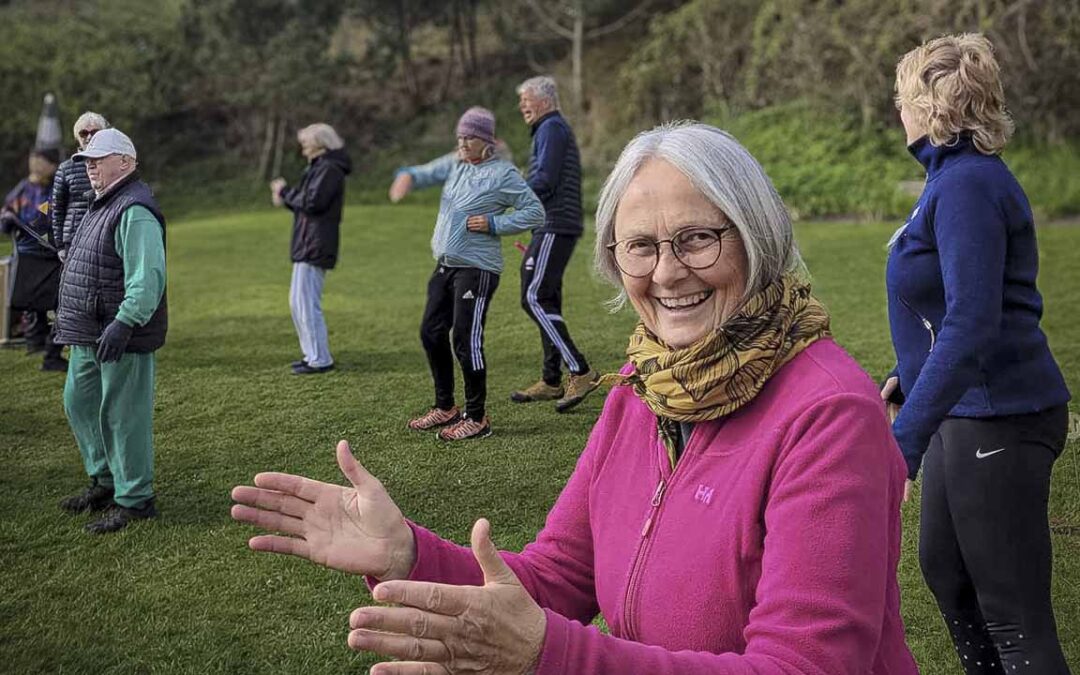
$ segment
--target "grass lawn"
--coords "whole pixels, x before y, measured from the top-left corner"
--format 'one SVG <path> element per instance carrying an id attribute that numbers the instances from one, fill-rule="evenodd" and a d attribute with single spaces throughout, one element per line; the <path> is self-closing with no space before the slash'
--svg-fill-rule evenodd
<path id="1" fill-rule="evenodd" d="M 408 516 L 462 543 L 476 517 L 487 516 L 499 546 L 517 550 L 533 537 L 569 474 L 603 403 L 599 395 L 562 417 L 549 406 L 510 404 L 507 393 L 539 376 L 540 348 L 537 330 L 518 306 L 518 253 L 505 241 L 508 269 L 492 305 L 487 332 L 492 438 L 452 447 L 404 429 L 406 418 L 431 404 L 431 383 L 417 334 L 431 262 L 428 241 L 435 215 L 433 206 L 347 208 L 341 263 L 327 280 L 325 306 L 337 371 L 300 379 L 287 370 L 299 353 L 288 309 L 290 222 L 280 210 L 171 223 L 169 231 L 170 335 L 159 357 L 155 416 L 159 519 L 107 537 L 91 537 L 80 530 L 89 517 L 69 517 L 56 508 L 57 501 L 87 481 L 61 405 L 62 376 L 37 371 L 38 362 L 15 350 L 0 350 L 0 451 L 5 464 L 0 479 L 0 672 L 172 673 L 363 672 L 373 660 L 346 649 L 347 613 L 370 598 L 361 580 L 300 561 L 251 552 L 244 545 L 252 530 L 229 520 L 229 490 L 261 470 L 280 470 L 340 482 L 332 451 L 338 438 L 348 438 L 361 461 L 383 481 Z M 799 224 L 798 235 L 821 298 L 831 307 L 836 337 L 876 379 L 892 365 L 883 292 L 884 246 L 893 225 Z M 1080 228 L 1047 226 L 1040 230 L 1047 333 L 1074 393 L 1080 389 Z M 1080 461 L 1075 440 L 1057 464 L 1052 501 L 1058 622 L 1070 663 L 1080 665 Z M 630 312 L 610 316 L 600 304 L 612 291 L 590 275 L 588 242 L 582 244 L 568 274 L 565 315 L 580 346 L 597 368 L 616 369 L 633 322 Z M 916 508 L 905 508 L 905 549 L 900 571 L 909 641 L 925 674 L 959 673 L 952 646 L 919 572 L 915 550 Z"/>

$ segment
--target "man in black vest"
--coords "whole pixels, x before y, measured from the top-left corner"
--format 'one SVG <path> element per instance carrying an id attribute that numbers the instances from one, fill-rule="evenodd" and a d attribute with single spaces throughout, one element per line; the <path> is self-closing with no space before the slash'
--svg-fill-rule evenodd
<path id="1" fill-rule="evenodd" d="M 61 277 L 55 341 L 72 346 L 64 395 L 65 409 L 92 484 L 85 491 L 62 500 L 61 508 L 74 513 L 104 510 L 102 517 L 86 526 L 86 531 L 97 534 L 122 530 L 131 520 L 154 517 L 152 412 L 154 391 L 155 351 L 164 344 L 167 328 L 166 278 L 164 240 L 165 221 L 149 187 L 136 176 L 136 150 L 129 137 L 113 128 L 97 131 L 85 149 L 73 156 L 85 161 L 94 196 L 69 246 Z"/>

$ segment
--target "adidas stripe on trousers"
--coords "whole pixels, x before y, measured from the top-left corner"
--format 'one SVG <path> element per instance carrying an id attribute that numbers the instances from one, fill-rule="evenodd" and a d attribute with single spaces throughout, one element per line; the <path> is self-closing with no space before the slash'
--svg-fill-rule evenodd
<path id="1" fill-rule="evenodd" d="M 524 256 L 521 268 L 521 306 L 537 325 L 540 330 L 543 353 L 542 379 L 550 385 L 558 385 L 561 380 L 561 365 L 564 361 L 572 374 L 581 374 L 589 371 L 589 365 L 572 340 L 562 315 L 562 286 L 563 276 L 577 242 L 577 237 L 549 232 L 535 233 Z"/>
<path id="2" fill-rule="evenodd" d="M 453 360 L 455 355 L 462 370 L 465 393 L 465 411 L 469 418 L 479 421 L 484 418 L 486 397 L 486 366 L 483 349 L 485 323 L 491 300 L 499 283 L 499 274 L 471 267 L 451 267 L 439 264 L 429 280 L 427 301 L 420 328 L 420 337 L 427 356 L 435 387 L 435 406 L 446 410 L 455 405 Z"/>
<path id="3" fill-rule="evenodd" d="M 1048 511 L 1052 467 L 1065 445 L 1068 421 L 1066 405 L 1036 413 L 983 419 L 948 417 L 933 436 L 924 460 L 919 541 L 920 564 L 926 581 L 936 599 L 966 674 L 974 675 L 1069 675 L 1059 641 L 1051 599 L 1052 555 Z"/>

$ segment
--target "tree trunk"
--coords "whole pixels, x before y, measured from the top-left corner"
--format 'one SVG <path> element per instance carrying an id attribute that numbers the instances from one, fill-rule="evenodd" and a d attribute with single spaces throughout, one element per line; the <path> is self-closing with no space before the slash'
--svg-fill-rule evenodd
<path id="1" fill-rule="evenodd" d="M 266 120 L 266 124 L 265 137 L 261 152 L 256 182 L 262 182 L 268 178 L 268 171 L 270 167 L 270 161 L 274 147 L 275 131 L 275 112 L 268 112 Z"/>
<path id="2" fill-rule="evenodd" d="M 275 178 L 281 176 L 281 171 L 286 125 L 286 121 L 284 116 L 279 116 L 277 125 L 276 142 L 273 165 L 271 173 Z"/>
<path id="3" fill-rule="evenodd" d="M 583 57 L 584 28 L 585 18 L 583 0 L 575 0 L 573 11 L 572 69 L 572 91 L 576 112 L 580 113 L 584 111 L 582 63 Z"/>
<path id="4" fill-rule="evenodd" d="M 470 75 L 476 74 L 477 68 L 476 36 L 477 30 L 477 0 L 467 0 L 468 8 L 465 28 L 467 41 L 468 67 L 468 71 Z"/>

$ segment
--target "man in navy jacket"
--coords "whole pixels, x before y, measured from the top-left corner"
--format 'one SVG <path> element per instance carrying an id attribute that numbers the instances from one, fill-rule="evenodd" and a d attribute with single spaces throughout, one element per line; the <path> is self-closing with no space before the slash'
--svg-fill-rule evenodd
<path id="1" fill-rule="evenodd" d="M 518 87 L 519 107 L 525 122 L 530 126 L 533 142 L 526 181 L 542 202 L 546 214 L 543 226 L 535 230 L 521 267 L 521 306 L 537 324 L 540 330 L 544 356 L 541 380 L 510 395 L 516 403 L 556 399 L 556 410 L 562 412 L 580 403 L 597 385 L 598 374 L 591 369 L 571 338 L 562 314 L 562 277 L 583 229 L 580 155 L 573 132 L 560 112 L 556 83 L 551 77 L 530 78 Z M 562 383 L 561 367 L 564 361 L 570 373 L 565 389 Z"/>

